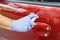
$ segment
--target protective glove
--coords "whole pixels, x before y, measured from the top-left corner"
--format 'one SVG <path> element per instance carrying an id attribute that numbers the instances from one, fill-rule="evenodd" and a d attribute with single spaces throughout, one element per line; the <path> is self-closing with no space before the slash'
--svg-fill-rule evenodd
<path id="1" fill-rule="evenodd" d="M 35 23 L 34 25 L 34 21 L 31 20 L 31 18 L 38 18 L 38 16 L 36 14 L 32 13 L 31 14 L 22 18 L 17 20 L 13 20 L 12 23 L 12 31 L 22 32 L 26 32 L 30 30 L 34 27 Z"/>

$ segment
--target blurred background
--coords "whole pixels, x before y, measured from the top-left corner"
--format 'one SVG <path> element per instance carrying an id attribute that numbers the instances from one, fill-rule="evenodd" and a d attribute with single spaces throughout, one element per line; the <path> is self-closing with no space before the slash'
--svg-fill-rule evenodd
<path id="1" fill-rule="evenodd" d="M 60 2 L 60 0 L 3 0 L 6 1 L 35 1 L 46 2 Z M 0 1 L 4 1 L 2 0 L 0 0 Z"/>

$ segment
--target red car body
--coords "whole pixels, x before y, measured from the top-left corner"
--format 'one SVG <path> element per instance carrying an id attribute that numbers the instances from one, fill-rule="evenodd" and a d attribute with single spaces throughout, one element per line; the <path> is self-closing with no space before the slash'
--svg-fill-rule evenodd
<path id="1" fill-rule="evenodd" d="M 25 32 L 21 33 L 22 32 L 18 33 L 20 32 L 14 32 L 9 30 L 3 29 L 1 27 L 0 32 L 0 37 L 1 39 L 14 40 L 60 40 L 60 8 L 56 7 L 43 6 L 37 5 L 26 4 L 20 3 L 4 2 L 1 2 L 1 4 L 9 5 L 14 7 L 17 8 L 22 8 L 28 11 L 24 12 L 19 12 L 12 10 L 8 9 L 4 8 L 6 9 L 2 8 L 4 9 L 1 11 L 8 12 L 7 14 L 2 14 L 12 19 L 16 19 L 15 20 L 23 17 L 27 15 L 31 12 L 33 12 L 39 16 L 39 18 L 35 20 L 36 25 L 37 24 L 31 31 L 24 33 Z M 45 37 L 45 33 L 49 34 L 47 35 L 49 36 Z M 49 27 L 49 30 L 46 30 L 47 27 Z M 14 16 L 13 17 L 13 15 L 14 15 Z M 42 32 L 42 30 L 43 30 L 43 31 Z"/>

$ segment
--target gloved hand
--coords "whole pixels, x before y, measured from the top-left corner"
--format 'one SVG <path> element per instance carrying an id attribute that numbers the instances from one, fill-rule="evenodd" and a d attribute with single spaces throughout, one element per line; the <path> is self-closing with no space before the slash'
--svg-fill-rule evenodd
<path id="1" fill-rule="evenodd" d="M 38 16 L 36 14 L 32 13 L 31 14 L 22 18 L 17 20 L 13 20 L 12 23 L 12 31 L 22 32 L 26 32 L 30 30 L 34 27 L 35 24 L 34 23 L 31 19 L 31 18 L 35 18 L 33 17 L 38 18 Z"/>

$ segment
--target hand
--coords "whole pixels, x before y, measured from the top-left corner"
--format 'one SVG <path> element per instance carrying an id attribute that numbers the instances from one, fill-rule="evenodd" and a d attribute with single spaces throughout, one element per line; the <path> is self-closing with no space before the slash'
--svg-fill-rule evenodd
<path id="1" fill-rule="evenodd" d="M 35 24 L 34 23 L 31 19 L 31 18 L 35 18 L 33 17 L 38 18 L 38 16 L 37 15 L 32 13 L 32 14 L 29 15 L 17 20 L 13 20 L 12 23 L 12 29 L 13 31 L 22 32 L 26 32 L 30 30 L 34 27 Z"/>

